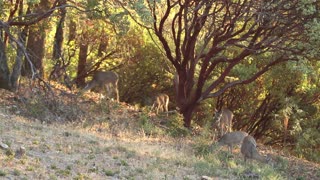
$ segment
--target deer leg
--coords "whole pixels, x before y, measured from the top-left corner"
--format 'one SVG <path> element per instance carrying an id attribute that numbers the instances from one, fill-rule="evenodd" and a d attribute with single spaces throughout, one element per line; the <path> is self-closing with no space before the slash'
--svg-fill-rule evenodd
<path id="1" fill-rule="evenodd" d="M 229 120 L 228 131 L 231 132 L 232 132 L 232 119 Z"/>
<path id="2" fill-rule="evenodd" d="M 105 84 L 105 92 L 106 96 L 110 99 L 111 98 L 110 85 L 111 84 Z"/>
<path id="3" fill-rule="evenodd" d="M 164 107 L 165 107 L 165 111 L 168 117 L 168 103 L 170 102 L 166 101 Z"/>
<path id="4" fill-rule="evenodd" d="M 231 153 L 232 154 L 233 154 L 232 149 L 233 151 L 233 145 L 231 145 L 230 144 L 229 149 Z"/>
<path id="5" fill-rule="evenodd" d="M 224 133 L 224 129 L 222 125 L 220 127 L 220 137 L 222 137 Z"/>
<path id="6" fill-rule="evenodd" d="M 118 82 L 117 82 L 114 84 L 113 85 L 116 98 L 116 100 L 119 104 L 119 95 L 118 86 Z"/>

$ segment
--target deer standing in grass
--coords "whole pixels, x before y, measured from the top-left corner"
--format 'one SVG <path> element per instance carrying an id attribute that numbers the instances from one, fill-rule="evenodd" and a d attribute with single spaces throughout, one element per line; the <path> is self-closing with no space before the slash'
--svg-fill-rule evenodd
<path id="1" fill-rule="evenodd" d="M 116 101 L 119 102 L 119 98 L 118 83 L 119 78 L 117 73 L 110 71 L 97 71 L 93 76 L 92 80 L 80 91 L 80 95 L 81 94 L 97 86 L 102 86 L 104 87 L 108 97 L 113 93 L 115 94 Z"/>
<path id="2" fill-rule="evenodd" d="M 248 134 L 248 133 L 241 131 L 233 131 L 235 132 L 230 132 L 225 134 L 218 140 L 218 144 L 221 146 L 227 145 L 230 153 L 232 154 L 232 150 L 234 145 L 237 145 L 242 143 L 244 138 L 249 135 Z"/>
<path id="3" fill-rule="evenodd" d="M 222 137 L 225 133 L 233 131 L 232 130 L 232 121 L 234 116 L 232 112 L 228 109 L 226 108 L 222 108 L 219 112 L 216 110 L 214 118 L 216 120 L 214 121 L 215 125 L 219 132 L 219 136 Z"/>
<path id="4" fill-rule="evenodd" d="M 154 110 L 155 109 L 157 115 L 159 112 L 160 111 L 164 112 L 164 110 L 167 114 L 168 117 L 168 110 L 169 100 L 169 96 L 166 94 L 162 93 L 157 95 L 154 97 L 154 100 L 151 110 Z"/>
<path id="5" fill-rule="evenodd" d="M 245 163 L 247 159 L 254 159 L 261 162 L 268 163 L 270 162 L 271 158 L 271 156 L 270 155 L 264 156 L 260 155 L 260 154 L 257 149 L 257 144 L 255 140 L 252 136 L 248 135 L 243 140 L 241 147 L 241 153 L 242 153 L 244 157 L 244 159 Z"/>

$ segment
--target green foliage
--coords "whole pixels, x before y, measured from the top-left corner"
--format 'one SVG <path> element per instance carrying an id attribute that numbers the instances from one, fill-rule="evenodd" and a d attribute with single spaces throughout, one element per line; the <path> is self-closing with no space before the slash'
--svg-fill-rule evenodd
<path id="1" fill-rule="evenodd" d="M 303 124 L 308 127 L 306 127 L 302 128 L 306 130 L 303 131 L 299 133 L 301 134 L 297 134 L 297 138 L 296 136 L 297 142 L 295 147 L 295 151 L 298 156 L 304 157 L 308 159 L 316 162 L 320 162 L 320 134 L 319 129 L 316 128 L 316 125 L 318 121 L 319 123 L 319 119 L 314 120 L 310 119 L 308 123 Z"/>
<path id="2" fill-rule="evenodd" d="M 166 66 L 164 57 L 160 54 L 159 50 L 152 44 L 146 44 L 136 48 L 134 56 L 132 59 L 132 61 L 123 67 L 121 72 L 119 72 L 119 76 L 121 77 L 119 85 L 120 93 L 122 100 L 133 104 L 148 105 L 152 105 L 152 97 L 158 92 L 165 92 L 172 87 L 171 74 L 166 71 Z M 166 93 L 170 96 L 172 94 L 172 90 L 171 93 Z M 139 34 L 134 34 L 137 36 Z"/>
<path id="3" fill-rule="evenodd" d="M 312 15 L 317 12 L 317 8 L 316 5 L 315 5 L 313 0 L 301 0 L 298 2 L 299 4 L 298 10 L 302 11 L 303 15 Z"/>
<path id="4" fill-rule="evenodd" d="M 318 19 L 314 18 L 313 21 L 310 22 L 305 24 L 306 32 L 306 36 L 308 39 L 308 41 L 300 44 L 298 44 L 300 48 L 305 48 L 305 53 L 308 57 L 313 58 L 319 58 L 319 56 L 320 52 L 318 47 L 320 46 L 320 21 L 318 17 Z"/>
<path id="5" fill-rule="evenodd" d="M 166 126 L 168 127 L 167 131 L 167 135 L 168 134 L 173 137 L 185 137 L 189 135 L 190 135 L 190 133 L 189 129 L 185 128 L 183 125 L 183 118 L 181 114 L 177 113 L 176 113 L 172 116 L 169 117 L 171 118 L 167 121 Z"/>
<path id="6" fill-rule="evenodd" d="M 12 173 L 14 176 L 20 176 L 22 173 L 20 170 L 16 169 L 14 169 Z"/>
<path id="7" fill-rule="evenodd" d="M 210 134 L 210 130 L 207 125 L 207 127 L 203 128 L 200 135 L 199 136 L 195 136 L 193 148 L 196 156 L 200 157 L 204 157 L 212 153 L 215 148 L 216 150 L 216 147 L 213 142 L 211 132 Z"/>
<path id="8" fill-rule="evenodd" d="M 27 0 L 27 4 L 30 6 L 33 5 L 41 3 L 40 2 L 40 0 Z"/>
<path id="9" fill-rule="evenodd" d="M 0 0 L 0 14 L 4 13 L 4 5 L 3 0 Z"/>
<path id="10" fill-rule="evenodd" d="M 143 131 L 143 133 L 147 136 L 157 135 L 161 134 L 161 130 L 157 127 L 155 125 L 150 119 L 147 114 L 148 113 L 142 113 L 144 114 L 140 115 L 139 121 L 139 125 Z"/>
<path id="11" fill-rule="evenodd" d="M 137 14 L 137 15 L 141 21 L 150 23 L 154 22 L 152 20 L 152 15 L 151 13 L 146 6 L 146 5 L 143 0 L 139 0 L 137 1 L 133 1 L 130 3 L 129 4 L 130 9 L 134 9 Z M 149 2 L 151 6 L 156 2 L 156 3 L 161 2 L 161 0 L 158 0 L 154 1 L 149 1 Z"/>
<path id="12" fill-rule="evenodd" d="M 273 160 L 277 163 L 274 163 L 274 167 L 276 170 L 285 172 L 288 171 L 289 165 L 289 161 L 279 156 L 277 157 Z"/>
<path id="13" fill-rule="evenodd" d="M 6 176 L 7 174 L 5 171 L 1 170 L 0 171 L 0 178 L 2 176 Z"/>
<path id="14" fill-rule="evenodd" d="M 12 159 L 14 157 L 15 153 L 13 149 L 10 148 L 6 150 L 5 153 L 8 158 Z"/>
<path id="15" fill-rule="evenodd" d="M 116 171 L 103 169 L 104 174 L 107 176 L 116 176 L 114 175 L 121 173 L 118 171 Z"/>
<path id="16" fill-rule="evenodd" d="M 111 14 L 109 18 L 112 23 L 116 26 L 118 31 L 117 30 L 118 35 L 126 35 L 126 34 L 130 29 L 130 21 L 129 21 L 127 13 L 123 12 L 118 12 L 120 13 L 115 13 Z"/>
<path id="17" fill-rule="evenodd" d="M 199 174 L 204 174 L 208 176 L 213 176 L 217 174 L 216 169 L 218 168 L 214 166 L 214 165 L 209 162 L 205 161 L 199 161 L 194 164 L 195 171 Z"/>
<path id="18" fill-rule="evenodd" d="M 233 70 L 233 75 L 236 75 L 237 78 L 242 80 L 247 79 L 253 75 L 258 69 L 256 65 L 257 65 L 257 63 L 253 57 L 248 57 L 246 58 L 244 63 L 237 64 Z"/>

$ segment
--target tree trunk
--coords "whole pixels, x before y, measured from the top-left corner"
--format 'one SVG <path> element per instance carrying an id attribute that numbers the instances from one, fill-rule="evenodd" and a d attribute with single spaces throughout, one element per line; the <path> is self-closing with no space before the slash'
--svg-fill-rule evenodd
<path id="1" fill-rule="evenodd" d="M 197 93 L 194 89 L 194 77 L 189 73 L 192 71 L 185 69 L 182 70 L 177 72 L 174 77 L 174 81 L 173 83 L 175 87 L 176 94 L 176 98 L 177 106 L 179 107 L 180 111 L 180 112 L 183 116 L 184 120 L 184 126 L 188 128 L 192 127 L 191 126 L 192 119 L 192 115 L 196 108 L 198 104 L 198 100 L 200 99 L 201 95 L 201 93 Z"/>
<path id="2" fill-rule="evenodd" d="M 188 106 L 183 110 L 181 112 L 183 116 L 184 120 L 184 127 L 189 128 L 191 127 L 192 116 L 193 112 L 195 109 L 196 105 L 190 105 Z"/>
<path id="3" fill-rule="evenodd" d="M 59 80 L 59 79 L 63 74 L 63 68 L 64 64 L 62 62 L 62 46 L 64 38 L 63 33 L 64 35 L 64 24 L 66 15 L 66 11 L 63 7 L 60 11 L 61 16 L 59 21 L 57 25 L 56 31 L 54 39 L 53 55 L 52 59 L 55 63 L 55 67 L 54 65 L 52 72 L 50 74 L 49 79 L 52 80 Z M 66 0 L 62 0 L 64 1 L 59 2 L 59 6 L 65 4 L 66 2 Z"/>
<path id="4" fill-rule="evenodd" d="M 66 15 L 66 11 L 64 7 L 62 10 L 61 8 L 61 16 L 59 22 L 58 22 L 54 39 L 53 58 L 53 60 L 57 60 L 61 57 L 62 51 L 62 44 L 64 39 L 63 32 L 65 19 Z M 61 3 L 65 3 L 65 0 L 64 2 L 60 2 L 59 5 L 61 5 Z"/>
<path id="5" fill-rule="evenodd" d="M 86 65 L 88 50 L 88 43 L 86 41 L 86 33 L 84 33 L 81 41 L 80 42 L 79 60 L 78 64 L 77 75 L 76 81 L 77 87 L 84 87 L 85 85 L 85 79 Z"/>
<path id="6" fill-rule="evenodd" d="M 103 53 L 105 53 L 107 49 L 108 45 L 108 37 L 107 37 L 104 35 L 102 35 L 98 49 L 98 56 L 101 57 L 102 57 Z"/>
<path id="7" fill-rule="evenodd" d="M 43 77 L 44 72 L 43 71 L 43 60 L 45 53 L 46 30 L 48 27 L 48 20 L 44 20 L 29 28 L 29 31 L 27 43 L 27 50 L 30 55 L 32 63 L 34 67 L 38 72 L 41 78 L 42 77 Z M 41 13 L 45 12 L 50 8 L 50 4 L 48 0 L 41 0 L 41 2 L 37 5 L 39 6 L 35 6 L 34 13 Z M 25 64 L 22 75 L 30 76 L 34 74 L 31 73 L 34 73 L 28 61 L 25 61 L 24 66 Z"/>
<path id="8" fill-rule="evenodd" d="M 77 25 L 76 27 L 76 22 L 72 20 L 70 20 L 69 27 L 69 31 L 68 35 L 69 33 L 68 40 L 68 44 L 73 41 L 75 41 L 76 37 L 76 31 Z"/>
<path id="9" fill-rule="evenodd" d="M 45 36 L 45 32 L 38 27 L 33 27 L 29 29 L 29 32 L 27 44 L 27 50 L 31 58 L 30 59 L 33 65 L 38 72 L 41 77 L 43 76 L 43 62 L 44 54 Z M 30 76 L 32 75 L 33 71 L 28 61 L 25 61 L 24 71 L 23 75 Z"/>
<path id="10" fill-rule="evenodd" d="M 98 52 L 98 56 L 101 57 L 102 57 L 103 53 L 106 51 L 108 43 L 106 42 L 101 41 L 99 45 Z"/>
<path id="11" fill-rule="evenodd" d="M 0 88 L 6 89 L 9 90 L 11 89 L 10 82 L 9 77 L 10 79 L 9 73 L 10 75 L 9 68 L 7 62 L 6 50 L 5 45 L 2 38 L 2 33 L 1 31 L 0 44 Z"/>
<path id="12" fill-rule="evenodd" d="M 19 30 L 17 42 L 17 53 L 15 63 L 13 67 L 13 70 L 11 75 L 11 79 L 10 79 L 13 90 L 16 90 L 18 86 L 18 81 L 21 74 L 21 71 L 23 62 L 24 52 L 25 50 L 21 48 L 25 48 L 25 44 L 27 36 L 28 28 L 27 26 L 24 27 L 19 27 Z M 19 16 L 19 20 L 22 20 L 23 12 L 23 1 L 20 1 L 19 8 L 19 12 L 18 10 Z M 30 10 L 29 7 L 26 13 L 26 14 L 30 14 Z"/>
<path id="13" fill-rule="evenodd" d="M 11 76 L 11 81 L 12 87 L 15 91 L 17 88 L 18 84 L 18 80 L 21 74 L 22 62 L 22 60 L 24 56 L 23 48 L 22 50 L 21 47 L 17 45 L 17 53 L 15 63 L 13 67 L 13 70 Z M 25 45 L 25 44 L 28 28 L 26 27 L 24 27 L 22 31 L 19 34 L 18 44 L 19 43 L 23 44 L 21 45 Z"/>

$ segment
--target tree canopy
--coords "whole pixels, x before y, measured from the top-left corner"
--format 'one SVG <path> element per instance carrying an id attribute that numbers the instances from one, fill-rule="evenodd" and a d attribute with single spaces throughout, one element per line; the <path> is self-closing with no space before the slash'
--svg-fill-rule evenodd
<path id="1" fill-rule="evenodd" d="M 177 79 L 176 84 L 176 98 L 178 106 L 185 119 L 185 126 L 190 128 L 192 113 L 197 105 L 203 100 L 213 97 L 217 97 L 228 89 L 240 84 L 247 84 L 253 81 L 277 64 L 288 61 L 295 61 L 310 55 L 304 43 L 310 38 L 306 35 L 309 29 L 307 25 L 314 22 L 318 14 L 319 4 L 314 1 L 289 0 L 285 1 L 243 0 L 204 0 L 196 1 L 192 0 L 180 1 L 152 1 L 148 0 L 143 3 L 139 1 L 130 1 L 132 6 L 128 6 L 120 2 L 133 17 L 145 27 L 154 32 L 167 58 L 172 64 L 176 70 Z M 246 66 L 249 70 L 244 77 L 234 71 L 240 66 Z"/>

